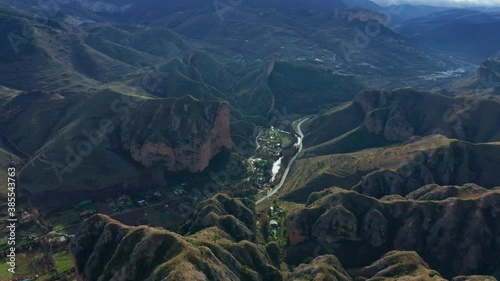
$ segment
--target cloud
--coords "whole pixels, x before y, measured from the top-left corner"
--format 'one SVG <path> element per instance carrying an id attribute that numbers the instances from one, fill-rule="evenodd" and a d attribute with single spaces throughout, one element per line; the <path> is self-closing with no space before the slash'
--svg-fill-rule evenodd
<path id="1" fill-rule="evenodd" d="M 469 6 L 500 6 L 500 0 L 371 0 L 381 5 L 404 4 L 417 4 L 437 6 L 452 6 L 456 7 Z"/>

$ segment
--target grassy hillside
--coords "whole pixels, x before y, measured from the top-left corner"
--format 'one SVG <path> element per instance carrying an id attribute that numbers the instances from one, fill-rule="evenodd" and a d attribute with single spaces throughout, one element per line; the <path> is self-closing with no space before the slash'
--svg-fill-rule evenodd
<path id="1" fill-rule="evenodd" d="M 146 167 L 150 160 L 143 154 L 137 154 L 134 149 L 143 149 L 151 144 L 164 145 L 175 152 L 157 152 L 158 155 L 171 153 L 175 160 L 163 168 L 165 170 L 188 169 L 190 164 L 211 159 L 218 150 L 211 151 L 221 145 L 214 139 L 219 138 L 230 143 L 229 134 L 229 110 L 224 117 L 224 103 L 217 102 L 199 101 L 189 97 L 181 98 L 157 98 L 133 89 L 117 86 L 87 94 L 73 94 L 65 97 L 44 92 L 23 92 L 11 97 L 0 109 L 2 120 L 0 130 L 9 142 L 4 145 L 8 150 L 14 144 L 14 152 L 21 154 L 26 164 L 18 166 L 24 192 L 38 197 L 53 192 L 65 194 L 64 198 L 70 202 L 78 200 L 86 190 L 96 190 L 103 191 L 121 186 L 125 178 L 129 181 L 131 186 L 147 186 L 152 184 L 151 170 Z M 65 201 L 56 196 L 52 201 L 47 199 L 46 203 L 50 204 Z M 209 149 L 204 148 L 200 155 L 201 147 L 207 142 L 212 142 Z M 227 122 L 227 128 L 217 122 Z"/>
<path id="2" fill-rule="evenodd" d="M 347 100 L 351 100 L 357 92 L 364 88 L 353 76 L 349 76 L 335 75 L 320 68 L 304 64 L 280 62 L 275 63 L 271 73 L 268 78 L 269 89 L 275 94 L 275 103 L 285 107 L 291 112 L 299 112 L 304 114 L 308 114 L 317 112 L 319 108 L 328 108 L 335 104 L 343 102 Z"/>
<path id="3" fill-rule="evenodd" d="M 351 153 L 312 157 L 307 157 L 297 160 L 290 172 L 290 177 L 280 192 L 282 197 L 292 201 L 303 202 L 303 198 L 312 192 L 322 190 L 331 186 L 337 186 L 347 189 L 353 188 L 359 192 L 378 197 L 391 194 L 398 194 L 405 195 L 424 184 L 428 183 L 449 184 L 462 184 L 473 182 L 491 188 L 498 185 L 495 170 L 500 168 L 499 155 L 500 147 L 497 143 L 474 144 L 456 140 L 451 140 L 439 135 L 434 135 L 408 144 L 389 147 L 369 149 Z"/>
<path id="4" fill-rule="evenodd" d="M 311 147 L 334 139 L 356 128 L 364 119 L 364 114 L 360 107 L 353 103 L 349 102 L 332 108 L 325 113 L 320 115 L 305 122 L 302 127 L 305 134 L 304 143 L 304 147 Z"/>
<path id="5" fill-rule="evenodd" d="M 389 92 L 371 91 L 365 91 L 358 94 L 353 103 L 342 105 L 312 119 L 306 123 L 304 130 L 306 134 L 304 156 L 315 156 L 339 153 L 352 152 L 367 148 L 378 147 L 400 143 L 414 136 L 424 136 L 438 133 L 453 138 L 474 142 L 487 142 L 500 140 L 500 103 L 485 98 L 453 97 L 407 89 L 401 89 Z"/>
<path id="6" fill-rule="evenodd" d="M 487 255 L 495 250 L 485 247 L 492 238 L 473 229 L 469 224 L 476 217 L 483 228 L 495 233 L 495 229 L 491 222 L 485 222 L 484 217 L 494 212 L 492 205 L 478 203 L 483 199 L 492 202 L 498 199 L 498 192 L 488 191 L 475 197 L 461 200 L 425 201 L 403 200 L 386 202 L 336 188 L 332 188 L 324 192 L 311 194 L 306 206 L 298 207 L 287 215 L 284 229 L 289 235 L 289 244 L 282 250 L 276 241 L 266 242 L 259 232 L 269 227 L 269 219 L 265 213 L 257 213 L 253 202 L 240 198 L 231 198 L 223 194 L 218 194 L 198 204 L 193 215 L 183 227 L 180 235 L 163 229 L 144 226 L 134 227 L 127 226 L 102 215 L 97 215 L 85 221 L 70 244 L 70 251 L 74 259 L 78 277 L 86 280 L 119 278 L 129 280 L 143 280 L 147 278 L 156 278 L 168 280 L 263 280 L 273 281 L 280 280 L 380 280 L 387 281 L 399 279 L 445 281 L 441 273 L 431 268 L 440 268 L 444 276 L 454 276 L 458 273 L 475 273 L 499 275 L 494 268 L 499 259 L 486 260 Z M 470 242 L 475 239 L 462 233 L 468 233 L 485 238 L 475 245 L 486 251 L 471 257 L 460 255 L 451 258 L 454 253 L 460 253 L 472 248 Z M 423 218 L 434 231 L 442 230 L 448 238 L 458 234 L 462 239 L 449 240 L 444 244 L 416 222 Z M 413 232 L 427 237 L 434 248 L 425 243 L 412 242 Z M 491 276 L 461 276 L 459 280 L 496 280 Z M 453 207 L 453 202 L 474 213 L 461 217 L 461 209 Z M 445 249 L 449 242 L 461 246 L 453 249 Z M 450 258 L 451 263 L 438 263 L 443 257 Z M 388 241 L 394 236 L 398 236 L 394 246 Z M 444 230 L 449 229 L 468 231 L 449 233 Z M 440 255 L 432 255 L 434 249 L 438 249 Z M 476 267 L 481 261 L 485 264 L 484 268 Z M 400 250 L 404 247 L 410 247 L 412 251 Z M 386 253 L 379 249 L 390 249 Z M 121 272 L 128 272 L 125 278 Z M 431 261 L 432 267 L 427 262 Z"/>

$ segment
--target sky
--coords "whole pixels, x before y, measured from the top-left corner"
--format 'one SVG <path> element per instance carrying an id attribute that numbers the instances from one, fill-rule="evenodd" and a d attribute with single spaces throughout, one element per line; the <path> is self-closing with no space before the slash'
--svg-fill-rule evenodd
<path id="1" fill-rule="evenodd" d="M 500 0 L 372 0 L 372 1 L 384 6 L 394 4 L 422 4 L 436 6 L 500 6 Z"/>

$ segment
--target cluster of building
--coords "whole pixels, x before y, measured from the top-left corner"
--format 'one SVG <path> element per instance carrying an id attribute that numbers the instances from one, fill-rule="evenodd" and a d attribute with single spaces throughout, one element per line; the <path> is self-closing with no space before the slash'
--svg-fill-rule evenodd
<path id="1" fill-rule="evenodd" d="M 98 207 L 96 208 L 92 200 L 88 199 L 82 201 L 75 206 L 75 209 L 78 211 L 81 218 L 85 219 L 99 212 L 107 213 L 106 208 L 112 213 L 118 213 L 122 211 L 127 210 L 133 209 L 137 207 L 144 207 L 149 205 L 148 200 L 152 200 L 160 198 L 162 194 L 159 190 L 154 192 L 148 192 L 138 198 L 134 200 L 131 196 L 127 194 L 123 194 L 115 198 L 109 198 L 105 200 L 105 204 L 101 203 L 97 203 Z"/>
<path id="2" fill-rule="evenodd" d="M 94 205 L 92 200 L 88 199 L 82 201 L 75 206 L 75 208 L 79 213 L 80 217 L 83 219 L 87 218 L 97 213 L 97 211 Z"/>
<path id="3" fill-rule="evenodd" d="M 149 194 L 146 196 L 140 198 L 142 199 L 137 199 L 134 201 L 130 195 L 126 194 L 119 196 L 116 200 L 111 198 L 107 199 L 106 198 L 106 203 L 110 211 L 114 213 L 119 212 L 125 210 L 132 209 L 136 207 L 143 207 L 148 205 L 148 200 L 154 197 L 160 197 L 163 195 L 158 191 L 153 194 L 154 195 Z"/>
<path id="4" fill-rule="evenodd" d="M 279 220 L 286 208 L 286 206 L 281 206 L 281 207 L 275 204 L 275 205 L 270 207 L 269 210 L 268 214 L 270 218 L 269 226 L 271 231 L 275 237 L 278 232 L 280 227 Z"/>
<path id="5" fill-rule="evenodd" d="M 186 185 L 184 182 L 183 184 L 177 185 L 173 188 L 173 192 L 178 196 L 184 195 L 185 193 L 185 189 L 184 189 Z"/>
<path id="6" fill-rule="evenodd" d="M 291 137 L 288 132 L 271 127 L 272 129 L 263 131 L 257 140 L 261 145 L 260 149 L 263 151 L 258 152 L 258 156 L 263 156 L 280 157 L 284 149 L 288 148 L 291 144 Z M 289 139 L 289 142 L 285 143 L 282 143 L 283 138 Z"/>
<path id="7" fill-rule="evenodd" d="M 273 170 L 273 165 L 282 155 L 284 150 L 290 147 L 292 142 L 292 136 L 288 132 L 271 127 L 271 129 L 266 129 L 258 136 L 257 140 L 259 147 L 254 157 L 250 158 L 249 161 L 252 167 L 253 174 L 250 178 L 250 182 L 263 191 L 261 193 L 273 188 L 272 179 L 274 179 L 276 173 Z"/>

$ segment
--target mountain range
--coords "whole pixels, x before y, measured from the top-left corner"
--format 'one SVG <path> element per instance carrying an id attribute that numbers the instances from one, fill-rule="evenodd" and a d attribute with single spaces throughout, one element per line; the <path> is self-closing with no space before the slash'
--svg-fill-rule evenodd
<path id="1" fill-rule="evenodd" d="M 474 63 L 478 63 L 486 58 L 500 55 L 498 28 L 497 28 L 500 21 L 500 12 L 485 12 L 460 9 L 462 10 L 447 10 L 438 12 L 431 14 L 426 17 L 412 19 L 404 23 L 398 30 L 401 34 L 402 32 L 420 45 L 446 52 L 454 56 Z"/>
<path id="2" fill-rule="evenodd" d="M 498 270 L 498 259 L 492 258 L 497 249 L 490 246 L 496 234 L 495 221 L 486 222 L 487 217 L 498 211 L 495 202 L 500 198 L 497 193 L 477 187 L 456 187 L 460 190 L 470 190 L 476 194 L 455 196 L 450 193 L 450 200 L 438 199 L 434 202 L 411 198 L 394 201 L 381 201 L 335 188 L 311 195 L 305 208 L 295 210 L 288 218 L 288 229 L 291 242 L 288 257 L 293 260 L 305 260 L 292 270 L 288 270 L 283 264 L 280 247 L 274 242 L 264 244 L 259 230 L 267 226 L 255 218 L 255 207 L 252 202 L 220 195 L 204 201 L 197 207 L 193 219 L 186 224 L 190 231 L 184 236 L 162 229 L 147 227 L 129 227 L 100 214 L 84 222 L 71 244 L 71 252 L 75 261 L 77 276 L 84 280 L 327 280 L 388 280 L 401 279 L 430 280 L 446 280 L 420 257 L 419 253 L 429 258 L 434 265 L 452 258 L 451 267 L 440 268 L 446 275 L 457 276 L 452 280 L 497 280 L 493 277 L 452 275 L 458 273 L 473 273 L 479 269 L 490 272 Z M 472 252 L 465 253 L 477 239 L 483 242 Z M 379 259 L 373 258 L 391 247 L 399 249 L 385 253 Z M 353 266 L 372 260 L 370 265 L 351 269 Z M 442 208 L 450 208 L 448 212 L 440 218 L 438 214 Z M 302 241 L 310 244 L 306 247 L 295 246 Z M 456 243 L 456 253 L 447 250 Z M 427 189 L 421 193 L 431 194 L 432 190 Z M 465 217 L 460 217 L 461 213 L 470 213 Z M 477 231 L 479 225 L 484 232 Z M 422 228 L 420 221 L 426 222 Z"/>
<path id="3" fill-rule="evenodd" d="M 499 187 L 500 151 L 500 60 L 496 57 L 498 14 L 495 10 L 405 5 L 382 7 L 368 0 L 185 1 L 181 2 L 146 0 L 57 1 L 52 7 L 35 0 L 19 1 L 0 1 L 0 179 L 7 182 L 7 167 L 16 167 L 20 221 L 19 235 L 24 247 L 22 257 L 52 257 L 52 251 L 67 250 L 75 272 L 50 272 L 53 279 L 100 280 L 388 280 L 497 280 L 500 276 Z M 99 214 L 89 217 L 77 207 L 89 200 L 99 201 Z M 51 239 L 50 235 L 63 235 L 68 242 L 59 247 L 35 247 Z M 7 195 L 5 190 L 0 191 L 0 218 L 7 218 Z M 127 196 L 135 207 L 119 212 L 115 209 Z M 37 223 L 23 224 L 31 218 Z"/>
<path id="4" fill-rule="evenodd" d="M 381 18 L 369 11 L 348 9 L 334 13 L 320 13 L 314 17 L 299 16 L 295 21 L 286 20 L 286 13 L 262 8 L 262 14 L 251 12 L 252 7 L 238 10 L 240 21 L 227 25 L 215 20 L 215 25 L 201 24 L 213 18 L 213 13 L 201 14 L 187 23 L 180 18 L 158 26 L 143 27 L 93 22 L 74 25 L 55 17 L 44 22 L 25 11 L 8 8 L 1 10 L 3 56 L 0 64 L 2 91 L 2 121 L 0 129 L 9 146 L 9 153 L 24 159 L 21 176 L 26 182 L 26 193 L 47 196 L 49 182 L 59 181 L 58 190 L 84 191 L 88 188 L 94 189 L 113 188 L 123 179 L 112 171 L 127 171 L 131 182 L 138 182 L 150 173 L 141 170 L 140 166 L 163 165 L 168 172 L 205 170 L 209 162 L 221 149 L 233 147 L 229 127 L 238 132 L 238 126 L 255 126 L 268 124 L 269 114 L 285 108 L 286 114 L 309 114 L 350 100 L 368 84 L 400 84 L 399 80 L 390 78 L 396 73 L 418 75 L 437 68 L 434 57 L 409 46 L 396 34 L 384 26 L 370 44 L 377 48 L 394 49 L 394 57 L 383 56 L 384 64 L 393 64 L 393 68 L 381 72 L 382 56 L 373 48 L 355 54 L 351 63 L 340 55 L 343 43 L 348 42 L 350 32 Z M 111 120 L 117 129 L 91 149 L 99 152 L 83 157 L 76 157 L 79 168 L 68 166 L 79 145 L 97 128 L 102 120 Z M 179 124 L 171 126 L 166 131 L 155 125 L 164 115 L 189 124 L 187 132 L 177 132 Z M 92 165 L 101 157 L 108 154 L 109 163 L 121 163 L 104 176 L 90 176 L 103 167 Z M 297 33 L 315 25 L 327 27 L 335 23 L 336 29 L 325 28 L 312 34 Z M 268 29 L 268 33 L 253 38 L 236 34 L 250 34 Z M 400 64 L 403 57 L 419 63 L 412 67 Z M 142 120 L 138 123 L 126 124 L 127 118 L 137 116 Z M 188 135 L 195 136 L 185 148 L 182 138 Z M 72 178 L 62 180 L 65 171 L 72 171 Z M 268 41 L 265 49 L 251 47 Z M 198 111 L 205 112 L 204 121 L 198 120 Z M 240 43 L 231 45 L 230 41 L 239 37 Z M 187 16 L 176 13 L 170 19 Z M 220 37 L 220 32 L 227 33 L 227 37 Z M 369 76 L 365 84 L 359 81 Z M 221 103 L 230 105 L 226 110 Z M 158 153 L 154 161 L 149 158 Z M 167 156 L 170 160 L 157 160 Z M 376 72 L 382 76 L 370 76 Z M 176 109 L 185 107 L 184 112 Z"/>

